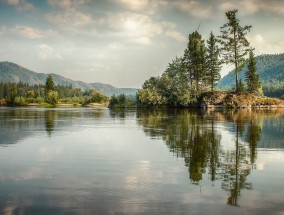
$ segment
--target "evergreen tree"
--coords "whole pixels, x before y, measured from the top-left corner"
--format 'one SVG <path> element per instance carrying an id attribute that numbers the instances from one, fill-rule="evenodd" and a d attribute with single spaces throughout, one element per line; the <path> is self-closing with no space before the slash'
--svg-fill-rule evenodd
<path id="1" fill-rule="evenodd" d="M 55 85 L 53 80 L 51 76 L 52 75 L 48 75 L 48 76 L 45 83 L 45 96 L 47 96 L 49 91 L 54 91 L 55 89 Z"/>
<path id="2" fill-rule="evenodd" d="M 195 100 L 196 100 L 198 96 L 202 91 L 205 84 L 205 80 L 206 64 L 205 62 L 206 58 L 206 49 L 204 41 L 201 35 L 196 31 L 189 35 L 189 40 L 186 48 L 184 54 L 184 60 L 183 58 L 184 64 L 185 72 L 187 75 L 191 90 L 191 95 L 194 101 Z"/>
<path id="3" fill-rule="evenodd" d="M 256 59 L 255 59 L 253 51 L 251 50 L 249 54 L 248 69 L 245 74 L 245 79 L 247 83 L 247 91 L 250 93 L 259 93 L 261 90 L 262 92 L 261 87 L 259 76 L 256 72 Z"/>
<path id="4" fill-rule="evenodd" d="M 238 72 L 243 68 L 245 60 L 245 58 L 250 50 L 249 45 L 250 45 L 248 41 L 245 36 L 250 30 L 251 26 L 247 26 L 241 27 L 239 23 L 239 21 L 236 17 L 236 12 L 237 14 L 238 10 L 233 10 L 225 13 L 227 18 L 228 18 L 228 23 L 224 24 L 221 28 L 221 36 L 219 36 L 220 40 L 219 40 L 222 46 L 222 49 L 225 63 L 229 64 L 233 64 L 235 68 L 234 70 L 235 74 L 236 91 L 238 92 Z"/>
<path id="5" fill-rule="evenodd" d="M 217 44 L 217 40 L 213 33 L 211 31 L 210 36 L 210 37 L 207 41 L 207 81 L 210 87 L 212 94 L 217 83 L 220 79 L 221 78 L 220 74 L 221 66 L 222 63 L 220 59 L 219 60 L 220 50 Z"/>
<path id="6" fill-rule="evenodd" d="M 16 97 L 17 97 L 17 85 L 13 83 L 13 85 L 12 83 L 9 87 L 9 93 L 8 97 L 9 101 L 10 104 L 14 105 Z"/>

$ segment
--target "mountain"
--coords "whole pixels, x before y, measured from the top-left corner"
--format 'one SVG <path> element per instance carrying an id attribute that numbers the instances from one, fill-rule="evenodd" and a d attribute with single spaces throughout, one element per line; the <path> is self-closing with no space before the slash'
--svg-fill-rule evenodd
<path id="1" fill-rule="evenodd" d="M 27 69 L 14 63 L 8 62 L 0 62 L 0 82 L 5 83 L 15 83 L 22 82 L 31 85 L 44 85 L 48 74 L 41 73 L 37 73 Z M 126 95 L 135 95 L 138 89 L 132 88 L 118 88 L 111 85 L 97 82 L 93 83 L 88 83 L 80 81 L 75 81 L 56 74 L 51 74 L 52 77 L 56 85 L 70 86 L 71 84 L 73 88 L 89 89 L 93 89 L 93 88 L 102 93 L 109 96 L 116 94 L 116 95 L 124 93 Z"/>
<path id="2" fill-rule="evenodd" d="M 284 54 L 273 54 L 269 55 L 267 54 L 265 55 L 261 55 L 256 57 L 257 65 L 256 63 L 257 72 L 259 75 L 263 88 L 264 94 L 267 96 L 280 98 L 284 98 Z M 230 89 L 235 86 L 235 78 L 234 71 L 231 71 L 219 81 L 217 87 L 223 89 Z M 239 79 L 241 78 L 244 82 L 245 80 L 244 74 L 247 70 L 246 66 L 239 74 Z"/>

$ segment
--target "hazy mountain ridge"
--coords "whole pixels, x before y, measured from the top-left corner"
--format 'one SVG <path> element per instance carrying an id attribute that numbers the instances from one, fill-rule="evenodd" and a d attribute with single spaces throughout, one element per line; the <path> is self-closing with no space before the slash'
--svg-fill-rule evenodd
<path id="1" fill-rule="evenodd" d="M 22 82 L 31 85 L 44 85 L 48 74 L 42 73 L 38 73 L 34 72 L 14 63 L 8 62 L 0 62 L 0 82 L 5 83 L 15 83 Z M 68 86 L 72 85 L 73 88 L 90 89 L 94 88 L 103 94 L 111 96 L 111 95 L 116 94 L 116 95 L 124 93 L 126 95 L 134 95 L 138 90 L 134 88 L 118 88 L 111 85 L 97 82 L 93 83 L 88 83 L 81 81 L 75 81 L 71 79 L 63 77 L 63 76 L 55 74 L 51 74 L 52 77 L 56 85 L 61 85 Z"/>
<path id="2" fill-rule="evenodd" d="M 257 71 L 257 75 L 258 73 L 263 87 L 264 93 L 267 96 L 280 97 L 284 95 L 284 54 L 267 54 L 261 55 L 256 57 L 257 64 L 256 65 Z M 235 76 L 234 71 L 231 71 L 219 81 L 217 87 L 223 89 L 229 89 L 235 86 Z M 246 66 L 239 74 L 239 79 L 245 80 L 245 71 L 248 71 Z"/>

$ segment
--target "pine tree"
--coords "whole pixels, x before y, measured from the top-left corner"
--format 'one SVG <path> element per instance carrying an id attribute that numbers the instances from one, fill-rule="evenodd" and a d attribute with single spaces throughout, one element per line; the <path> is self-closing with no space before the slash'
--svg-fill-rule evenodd
<path id="1" fill-rule="evenodd" d="M 217 40 L 213 33 L 211 31 L 210 36 L 210 37 L 207 41 L 207 65 L 207 78 L 206 78 L 212 92 L 213 94 L 214 88 L 221 77 L 220 75 L 221 65 L 222 63 L 220 59 L 219 60 L 220 50 L 217 44 Z"/>
<path id="2" fill-rule="evenodd" d="M 222 54 L 224 55 L 224 59 L 225 63 L 229 64 L 233 64 L 235 68 L 236 89 L 237 93 L 238 91 L 238 72 L 241 71 L 244 66 L 245 61 L 245 57 L 246 57 L 250 49 L 249 47 L 250 45 L 248 41 L 245 36 L 250 30 L 251 26 L 247 26 L 241 27 L 239 23 L 239 21 L 236 17 L 236 12 L 237 14 L 238 10 L 233 10 L 225 13 L 228 19 L 228 23 L 224 24 L 221 28 L 221 36 L 219 36 L 221 45 L 222 45 Z"/>
<path id="3" fill-rule="evenodd" d="M 249 54 L 248 69 L 245 74 L 245 79 L 247 83 L 247 91 L 250 93 L 262 93 L 259 91 L 263 91 L 261 89 L 260 79 L 259 76 L 256 72 L 256 60 L 253 51 L 251 50 Z"/>
<path id="4" fill-rule="evenodd" d="M 189 83 L 191 90 L 191 94 L 194 100 L 195 99 L 196 99 L 198 95 L 202 92 L 205 80 L 206 64 L 205 59 L 206 61 L 206 49 L 204 41 L 201 35 L 196 31 L 189 35 L 189 39 L 186 50 L 185 50 L 183 59 L 185 72 L 187 75 Z"/>
<path id="5" fill-rule="evenodd" d="M 54 91 L 55 89 L 55 85 L 53 80 L 51 76 L 52 75 L 48 75 L 48 76 L 45 83 L 45 96 L 47 96 L 49 91 Z"/>

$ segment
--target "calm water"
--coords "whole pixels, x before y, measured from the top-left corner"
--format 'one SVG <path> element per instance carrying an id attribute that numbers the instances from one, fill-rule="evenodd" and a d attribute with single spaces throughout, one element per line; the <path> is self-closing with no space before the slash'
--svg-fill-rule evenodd
<path id="1" fill-rule="evenodd" d="M 209 214 L 255 214 L 284 215 L 284 111 L 200 111 L 178 110 L 111 111 L 107 109 L 44 109 L 0 108 L 0 214 L 30 214 L 34 215 L 51 214 Z"/>

